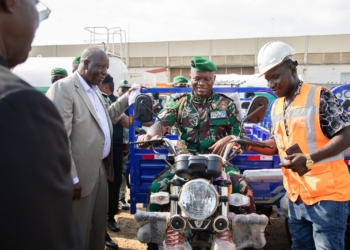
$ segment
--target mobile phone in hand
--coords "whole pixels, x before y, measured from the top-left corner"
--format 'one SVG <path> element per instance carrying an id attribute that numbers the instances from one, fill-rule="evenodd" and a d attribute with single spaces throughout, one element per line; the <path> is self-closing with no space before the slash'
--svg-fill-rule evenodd
<path id="1" fill-rule="evenodd" d="M 293 145 L 284 151 L 287 153 L 287 155 L 291 155 L 297 153 L 303 153 L 298 144 L 295 144 Z M 305 170 L 298 172 L 299 177 L 300 176 L 302 176 L 311 170 L 307 169 L 305 169 Z"/>
<path id="2" fill-rule="evenodd" d="M 293 154 L 296 153 L 302 153 L 302 152 L 298 144 L 295 144 L 293 145 L 287 149 L 285 151 L 288 156 Z M 286 162 L 287 164 L 287 160 L 284 159 L 284 158 L 283 156 L 281 159 L 281 163 L 282 167 Z"/>
<path id="3" fill-rule="evenodd" d="M 297 153 L 303 153 L 298 144 L 295 144 L 293 145 L 284 151 L 287 153 L 287 155 L 291 155 Z"/>

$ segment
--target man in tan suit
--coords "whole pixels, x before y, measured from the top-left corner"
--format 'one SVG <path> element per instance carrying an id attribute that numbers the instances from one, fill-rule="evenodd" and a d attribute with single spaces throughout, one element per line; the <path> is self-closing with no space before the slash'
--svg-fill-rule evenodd
<path id="1" fill-rule="evenodd" d="M 58 81 L 50 87 L 46 95 L 50 99 L 54 102 L 64 120 L 64 124 L 69 137 L 71 155 L 72 159 L 71 164 L 71 173 L 74 185 L 73 192 L 73 206 L 78 219 L 81 231 L 83 244 L 83 249 L 100 250 L 104 249 L 106 229 L 107 203 L 108 201 L 107 190 L 107 178 L 112 181 L 114 174 L 112 164 L 111 136 L 113 131 L 111 121 L 116 124 L 128 106 L 128 95 L 132 90 L 120 98 L 107 109 L 100 95 L 96 90 L 107 74 L 109 64 L 109 60 L 106 54 L 100 49 L 95 47 L 91 47 L 83 51 L 78 69 L 73 75 Z"/>

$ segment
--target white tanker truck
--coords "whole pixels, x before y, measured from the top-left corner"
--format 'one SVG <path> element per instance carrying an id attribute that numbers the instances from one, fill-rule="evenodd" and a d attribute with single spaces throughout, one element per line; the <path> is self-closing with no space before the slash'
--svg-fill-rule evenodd
<path id="1" fill-rule="evenodd" d="M 13 73 L 14 73 L 26 81 L 34 87 L 43 93 L 46 93 L 47 89 L 51 86 L 51 70 L 58 67 L 66 69 L 68 73 L 68 75 L 72 74 L 72 62 L 75 57 L 30 57 L 23 63 L 17 66 L 13 69 Z M 118 58 L 110 57 L 108 73 L 113 77 L 116 89 L 118 84 L 120 80 L 125 79 L 129 80 L 128 70 L 125 64 Z"/>

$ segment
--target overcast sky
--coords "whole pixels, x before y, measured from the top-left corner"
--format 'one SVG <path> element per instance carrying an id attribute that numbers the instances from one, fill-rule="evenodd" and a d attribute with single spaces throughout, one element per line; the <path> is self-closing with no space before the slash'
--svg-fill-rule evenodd
<path id="1" fill-rule="evenodd" d="M 225 39 L 260 37 L 298 36 L 311 35 L 350 34 L 350 0 L 296 0 L 292 1 L 282 0 L 180 0 L 173 1 L 166 0 L 42 0 L 53 11 L 48 19 L 41 22 L 32 45 L 80 44 L 89 39 L 89 34 L 84 27 L 103 26 L 108 28 L 119 27 L 126 32 L 126 40 L 130 42 L 161 41 L 196 40 Z M 115 36 L 118 41 L 121 36 Z"/>

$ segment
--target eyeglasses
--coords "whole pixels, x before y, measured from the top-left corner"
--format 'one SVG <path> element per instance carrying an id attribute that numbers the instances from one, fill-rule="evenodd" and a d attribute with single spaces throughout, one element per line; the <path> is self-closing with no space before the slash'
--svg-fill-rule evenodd
<path id="1" fill-rule="evenodd" d="M 41 2 L 38 2 L 36 6 L 36 8 L 38 12 L 39 18 L 39 22 L 40 22 L 48 18 L 51 12 L 51 11 L 46 5 Z"/>

